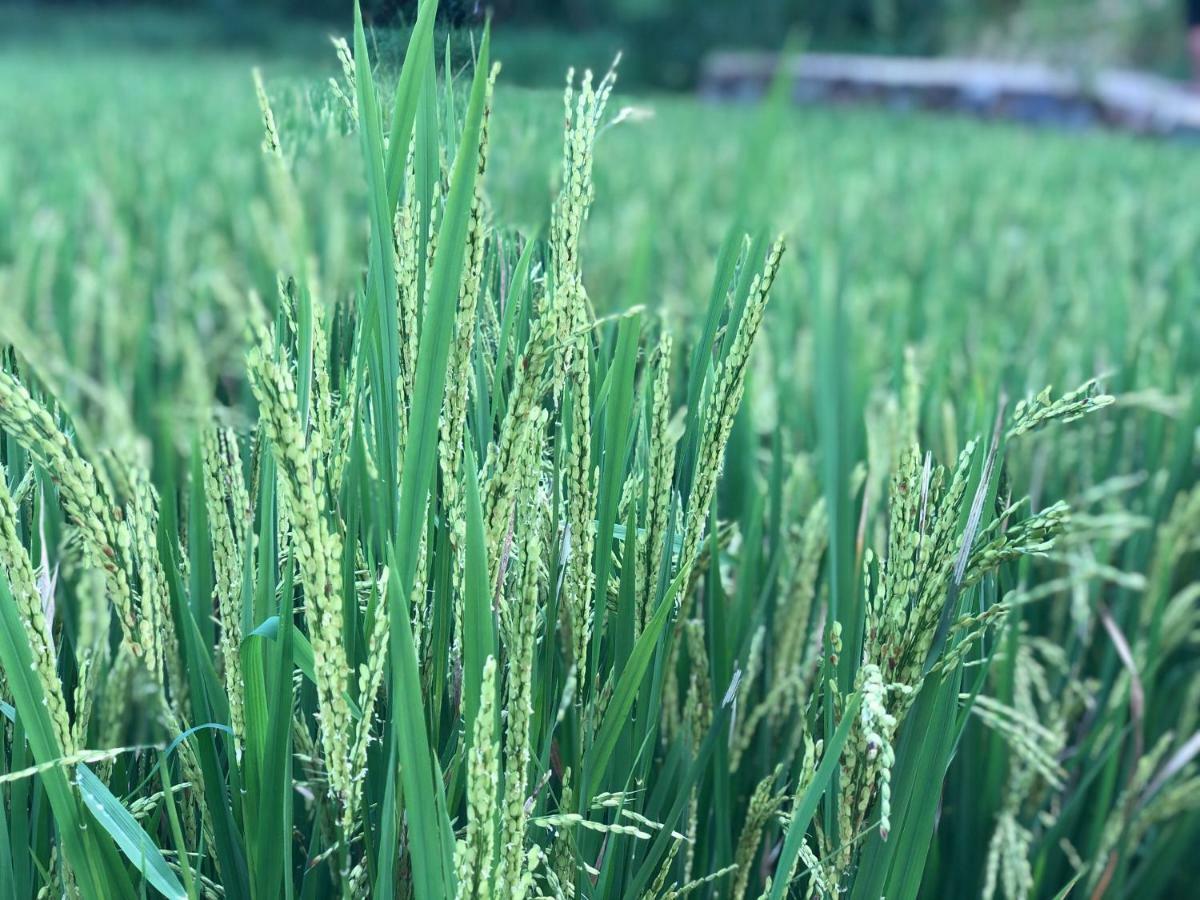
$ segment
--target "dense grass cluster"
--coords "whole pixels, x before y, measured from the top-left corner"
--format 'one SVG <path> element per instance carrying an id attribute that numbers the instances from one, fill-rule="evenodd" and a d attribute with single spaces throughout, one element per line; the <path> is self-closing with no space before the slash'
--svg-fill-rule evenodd
<path id="1" fill-rule="evenodd" d="M 701 109 L 677 101 L 613 109 L 614 75 L 569 77 L 565 98 L 500 90 L 484 33 L 471 74 L 438 79 L 428 1 L 396 78 L 376 78 L 363 29 L 335 48 L 332 80 L 277 83 L 199 62 L 112 64 L 152 117 L 134 121 L 89 96 L 80 72 L 48 65 L 32 97 L 0 91 L 0 329 L 0 664 L 4 705 L 0 890 L 2 896 L 167 897 L 666 897 L 1167 896 L 1187 890 L 1200 823 L 1200 715 L 1198 218 L 1185 149 L 866 115 Z M 74 140 L 58 113 L 105 139 Z"/>

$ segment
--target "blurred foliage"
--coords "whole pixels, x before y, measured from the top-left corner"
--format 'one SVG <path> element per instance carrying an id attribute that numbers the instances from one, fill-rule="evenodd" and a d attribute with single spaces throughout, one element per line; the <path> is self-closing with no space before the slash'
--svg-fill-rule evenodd
<path id="1" fill-rule="evenodd" d="M 679 90 L 695 84 L 705 55 L 717 48 L 777 49 L 790 33 L 814 50 L 925 54 L 976 52 L 1004 56 L 1033 55 L 1075 65 L 1130 64 L 1181 72 L 1185 57 L 1182 0 L 491 0 L 452 0 L 439 6 L 443 29 L 455 30 L 479 24 L 490 9 L 496 23 L 497 48 L 505 50 L 508 79 L 530 84 L 557 83 L 568 62 L 604 65 L 619 48 L 625 52 L 624 83 Z M 140 5 L 129 39 L 157 47 L 183 44 L 297 46 L 294 32 L 343 24 L 350 4 L 345 0 L 202 0 L 184 7 L 169 0 L 150 0 Z M 398 60 L 416 10 L 416 0 L 361 0 L 365 19 L 376 29 L 383 62 Z M 105 34 L 99 11 L 130 4 L 111 0 L 26 0 L 21 6 L 41 31 L 45 9 L 65 10 L 69 16 L 51 18 L 62 32 L 64 19 L 86 19 L 91 37 Z M 0 29 L 0 42 L 15 32 L 10 27 Z"/>
<path id="2" fill-rule="evenodd" d="M 582 246 L 589 292 L 602 315 L 640 302 L 688 340 L 700 333 L 718 251 L 732 221 L 768 219 L 793 241 L 774 291 L 726 469 L 745 491 L 720 498 L 722 514 L 749 522 L 771 503 L 786 459 L 823 460 L 822 404 L 845 398 L 850 462 L 860 460 L 870 423 L 883 421 L 910 346 L 925 376 L 920 429 L 939 459 L 953 459 L 965 438 L 988 428 L 997 391 L 1014 398 L 1109 372 L 1105 387 L 1122 398 L 1107 414 L 1083 420 L 1055 444 L 1029 443 L 1014 463 L 1035 474 L 1036 496 L 1078 498 L 1095 537 L 1044 564 L 1086 573 L 1077 591 L 1022 610 L 1005 640 L 1018 650 L 1027 636 L 1069 648 L 1080 668 L 1050 675 L 1049 695 L 1066 695 L 1063 684 L 1106 686 L 1086 712 L 1100 738 L 1071 744 L 1069 793 L 1020 810 L 1041 897 L 1072 877 L 1075 857 L 1103 859 L 1110 816 L 1141 750 L 1197 728 L 1195 625 L 1167 630 L 1175 653 L 1140 669 L 1142 704 L 1124 704 L 1123 662 L 1095 613 L 1102 611 L 1140 642 L 1145 573 L 1155 574 L 1157 596 L 1195 582 L 1195 557 L 1177 576 L 1156 574 L 1153 531 L 1125 534 L 1112 523 L 1161 522 L 1177 493 L 1196 484 L 1200 216 L 1194 148 L 1106 134 L 1064 134 L 862 109 L 784 109 L 762 156 L 747 160 L 748 135 L 761 133 L 757 108 L 704 105 L 681 97 L 632 98 L 622 89 L 598 141 L 595 203 Z M 249 293 L 270 296 L 294 259 L 285 207 L 274 197 L 261 154 L 262 127 L 248 71 L 257 56 L 236 46 L 224 54 L 70 53 L 56 46 L 0 55 L 0 322 L 47 351 L 36 355 L 82 423 L 102 438 L 132 426 L 155 443 L 158 471 L 170 471 L 191 446 L 166 428 L 199 420 L 198 394 L 216 384 L 236 426 L 246 428 L 241 337 Z M 368 228 L 360 148 L 318 72 L 297 78 L 273 60 L 266 74 L 325 296 L 347 305 L 360 289 Z M 1000 735 L 972 721 L 943 791 L 930 792 L 940 825 L 931 840 L 924 896 L 977 896 L 997 815 L 1006 808 L 1012 752 Z M 500 84 L 486 194 L 488 219 L 526 235 L 545 234 L 560 168 L 561 96 Z M 1155 826 L 1117 872 L 1112 897 L 1186 896 L 1199 817 L 1193 809 L 1178 830 Z M 574 58 L 549 28 L 512 30 L 563 55 L 537 60 L 556 83 L 560 61 L 603 65 L 619 32 L 596 28 L 586 53 Z M 1006 653 L 986 689 L 1004 702 L 1017 694 L 1017 654 Z M 819 315 L 837 307 L 844 313 L 846 353 L 830 354 Z M 145 14 L 141 34 L 171 36 L 166 13 Z M 813 361 L 825 354 L 850 377 L 833 379 Z M 739 814 L 754 784 L 744 773 L 734 789 Z M 195 18 L 196 40 L 215 42 L 211 19 Z M 749 577 L 766 579 L 771 569 L 746 558 Z M 774 751 L 765 738 L 747 759 Z M 496 56 L 515 67 L 499 36 Z M 754 581 L 743 597 L 767 596 Z M 122 37 L 117 26 L 92 44 Z"/>

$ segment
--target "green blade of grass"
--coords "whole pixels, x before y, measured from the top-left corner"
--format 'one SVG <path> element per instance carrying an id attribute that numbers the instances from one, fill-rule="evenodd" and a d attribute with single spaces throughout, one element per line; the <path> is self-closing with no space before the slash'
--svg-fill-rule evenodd
<path id="1" fill-rule="evenodd" d="M 835 772 L 840 766 L 841 751 L 848 737 L 862 699 L 860 694 L 856 693 L 850 697 L 841 721 L 831 739 L 827 741 L 822 752 L 822 758 L 809 785 L 793 810 L 786 837 L 776 865 L 776 873 L 791 871 L 798 856 L 810 823 L 816 811 L 818 802 L 832 781 Z M 772 885 L 769 900 L 783 900 L 790 886 L 777 876 Z"/>
<path id="2" fill-rule="evenodd" d="M 191 863 L 187 857 L 187 851 L 176 803 L 165 752 L 159 752 L 157 768 L 160 776 L 170 831 L 182 877 L 184 888 L 189 900 L 194 900 L 198 897 Z"/>
<path id="3" fill-rule="evenodd" d="M 929 848 L 934 819 L 941 796 L 942 781 L 954 740 L 954 721 L 960 677 L 955 674 L 923 688 L 908 715 L 897 746 L 892 778 L 892 834 L 885 842 L 876 830 L 868 837 L 851 893 L 852 900 L 864 900 L 878 896 L 913 897 L 918 886 Z"/>
<path id="4" fill-rule="evenodd" d="M 413 395 L 423 399 L 410 412 L 398 502 L 398 524 L 392 552 L 388 598 L 391 621 L 391 727 L 395 741 L 410 837 L 418 843 L 413 858 L 420 898 L 446 897 L 454 885 L 453 856 L 454 838 L 445 806 L 443 782 L 430 749 L 408 607 L 418 560 L 417 549 L 425 526 L 428 494 L 433 479 L 438 437 L 438 425 L 445 388 L 446 372 L 464 260 L 468 221 L 477 175 L 476 152 L 479 143 L 487 85 L 489 36 L 485 30 L 438 240 L 420 334 Z"/>
<path id="5" fill-rule="evenodd" d="M 621 489 L 625 479 L 625 452 L 629 443 L 632 417 L 635 368 L 641 323 L 639 316 L 626 316 L 618 324 L 616 350 L 606 378 L 610 391 L 603 408 L 603 455 L 600 461 L 600 476 L 597 488 L 597 538 L 594 551 L 595 591 L 592 645 L 588 657 L 589 676 L 586 683 L 591 684 L 600 658 L 600 643 L 604 633 L 604 621 L 607 605 L 605 601 L 612 558 L 612 536 L 616 522 Z"/>
<path id="6" fill-rule="evenodd" d="M 308 637 L 293 624 L 290 630 L 291 650 L 295 668 L 300 671 L 311 684 L 316 684 L 315 675 L 313 649 Z M 271 616 L 246 636 L 247 640 L 253 637 L 265 637 L 276 641 L 281 633 L 279 616 Z"/>
<path id="7" fill-rule="evenodd" d="M 75 769 L 76 784 L 86 807 L 93 817 L 113 839 L 121 850 L 152 886 L 164 896 L 173 900 L 186 900 L 187 894 L 179 880 L 167 864 L 156 844 L 129 812 L 85 764 L 78 764 Z"/>
<path id="8" fill-rule="evenodd" d="M 380 114 L 359 4 L 356 0 L 354 34 L 355 79 L 359 106 L 359 130 L 366 173 L 370 232 L 369 254 L 364 313 L 369 334 L 367 371 L 370 379 L 374 426 L 374 448 L 385 497 L 395 497 L 397 486 L 396 464 L 398 456 L 395 440 L 398 432 L 398 416 L 396 390 L 399 374 L 397 291 L 393 261 L 393 220 L 394 204 L 390 204 L 384 168 L 384 152 Z M 390 527 L 394 527 L 394 510 L 386 504 L 380 511 Z"/>
<path id="9" fill-rule="evenodd" d="M 453 832 L 446 812 L 442 780 L 429 746 L 416 650 L 407 606 L 399 584 L 398 568 L 393 561 L 389 574 L 388 593 L 392 618 L 390 635 L 393 682 L 393 714 L 400 778 L 404 792 L 405 817 L 407 822 L 417 900 L 439 900 L 453 895 L 455 882 L 453 863 Z"/>
<path id="10" fill-rule="evenodd" d="M 87 900 L 103 900 L 108 897 L 133 899 L 135 894 L 123 868 L 119 865 L 112 842 L 87 829 L 79 801 L 70 787 L 65 772 L 55 763 L 62 755 L 52 726 L 30 646 L 5 574 L 0 571 L 0 658 L 17 714 L 24 724 L 24 730 L 36 764 L 51 766 L 39 775 L 47 793 L 67 861 L 82 893 Z"/>
<path id="11" fill-rule="evenodd" d="M 410 36 L 394 97 L 386 161 L 387 208 L 394 216 L 404 179 L 404 170 L 417 111 L 417 98 L 423 86 L 424 75 L 428 68 L 426 61 L 432 49 L 433 33 L 438 4 L 436 0 L 421 0 L 415 25 Z"/>
<path id="12" fill-rule="evenodd" d="M 228 729 L 229 716 L 226 700 L 199 629 L 192 615 L 192 606 L 185 600 L 178 557 L 179 542 L 169 523 L 164 523 L 160 541 L 173 612 L 179 633 L 180 647 L 194 722 L 215 723 L 220 729 Z M 223 886 L 227 897 L 246 898 L 250 896 L 249 877 L 244 854 L 245 841 L 238 832 L 228 791 L 227 779 L 223 776 L 212 728 L 198 729 L 192 734 L 203 777 L 202 789 L 212 815 L 216 854 L 222 859 Z"/>
<path id="13" fill-rule="evenodd" d="M 462 655 L 463 677 L 463 722 L 464 748 L 469 749 L 480 701 L 483 668 L 487 657 L 497 653 L 491 594 L 489 590 L 489 567 L 487 562 L 483 517 L 474 452 L 468 441 L 465 451 L 464 467 L 466 530 L 464 561 L 464 575 Z"/>
<path id="14" fill-rule="evenodd" d="M 663 599 L 634 646 L 625 667 L 621 672 L 601 723 L 592 742 L 585 753 L 583 763 L 584 776 L 580 793 L 580 809 L 587 808 L 627 722 L 627 718 L 665 627 L 675 609 L 675 598 L 687 573 L 680 573 L 672 583 Z"/>
<path id="15" fill-rule="evenodd" d="M 413 392 L 421 400 L 410 412 L 407 443 L 404 449 L 403 477 L 398 496 L 399 520 L 395 543 L 404 603 L 415 579 L 417 541 L 424 527 L 427 500 L 436 461 L 438 424 L 445 390 L 447 364 L 464 261 L 469 212 L 474 195 L 477 172 L 476 148 L 478 148 L 489 67 L 489 36 L 485 30 L 449 193 L 441 223 L 421 331 Z"/>

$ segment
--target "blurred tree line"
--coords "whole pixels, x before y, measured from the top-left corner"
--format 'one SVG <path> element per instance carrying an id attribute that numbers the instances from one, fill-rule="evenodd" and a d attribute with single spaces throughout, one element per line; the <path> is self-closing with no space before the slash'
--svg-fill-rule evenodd
<path id="1" fill-rule="evenodd" d="M 717 47 L 778 48 L 789 33 L 797 33 L 808 46 L 932 53 L 940 48 L 940 25 L 949 7 L 972 5 L 971 0 L 440 0 L 440 17 L 448 28 L 480 23 L 490 9 L 497 24 L 512 34 L 512 51 L 505 57 L 510 76 L 537 82 L 543 68 L 558 70 L 557 61 L 573 39 L 596 51 L 619 46 L 627 56 L 622 79 L 661 88 L 683 88 L 692 85 L 704 55 Z M 339 24 L 347 23 L 352 0 L 192 0 L 138 0 L 138 5 L 173 12 L 208 13 L 220 20 L 228 40 L 259 41 L 275 20 L 300 18 Z M 366 20 L 377 29 L 401 28 L 415 17 L 417 0 L 360 0 Z M 129 6 L 127 0 L 32 0 L 32 5 L 94 11 L 99 8 Z M 1004 7 L 1020 0 L 985 0 L 985 6 Z M 522 59 L 531 73 L 524 78 Z"/>
<path id="2" fill-rule="evenodd" d="M 973 0 L 485 0 L 441 0 L 442 18 L 456 22 L 479 21 L 490 8 L 497 20 L 579 28 L 635 28 L 657 23 L 685 31 L 710 29 L 737 38 L 767 41 L 779 35 L 779 28 L 799 27 L 814 34 L 922 42 L 930 39 L 947 7 L 981 5 Z M 199 0 L 183 6 L 231 16 L 250 9 L 334 21 L 344 20 L 350 0 Z M 379 26 L 414 17 L 418 0 L 360 0 L 365 16 Z M 95 8 L 130 5 L 128 0 L 33 0 L 33 6 Z M 983 6 L 1001 9 L 1020 5 L 1021 0 L 984 0 Z M 141 0 L 137 5 L 181 8 L 177 0 Z"/>
<path id="3" fill-rule="evenodd" d="M 1000 55 L 1025 53 L 1051 59 L 1080 54 L 1089 62 L 1129 62 L 1160 67 L 1163 58 L 1176 55 L 1177 35 L 1182 35 L 1182 0 L 440 0 L 440 19 L 447 30 L 479 24 L 490 10 L 497 25 L 498 44 L 507 44 L 507 75 L 528 82 L 541 82 L 543 72 L 560 72 L 560 58 L 577 61 L 581 52 L 588 57 L 624 50 L 623 80 L 661 88 L 686 88 L 693 84 L 705 55 L 717 48 L 776 49 L 792 34 L 809 50 L 930 54 L 964 51 Z M 224 39 L 258 41 L 278 30 L 280 21 L 308 20 L 345 26 L 353 0 L 137 0 L 140 7 L 171 13 L 207 14 L 220 23 Z M 399 36 L 416 15 L 417 0 L 360 0 L 366 20 L 380 33 Z M 87 11 L 129 6 L 128 0 L 25 0 L 25 6 Z"/>

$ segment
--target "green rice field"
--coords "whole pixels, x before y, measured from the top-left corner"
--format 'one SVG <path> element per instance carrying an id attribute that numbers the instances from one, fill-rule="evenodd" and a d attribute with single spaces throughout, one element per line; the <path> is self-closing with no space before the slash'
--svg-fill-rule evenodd
<path id="1" fill-rule="evenodd" d="M 346 19 L 343 38 L 314 50 L 139 45 L 114 39 L 5 41 L 0 56 L 0 898 L 393 898 L 1170 898 L 1194 891 L 1200 802 L 1200 164 L 1195 146 L 1098 132 L 1059 132 L 872 108 L 792 106 L 784 84 L 760 102 L 722 105 L 683 95 L 629 93 L 603 60 L 540 89 L 506 84 L 504 28 L 445 38 L 427 0 L 410 34 L 380 36 Z"/>

